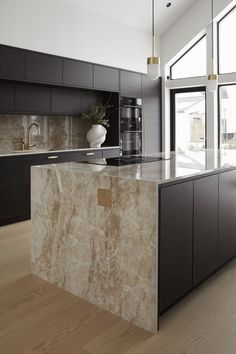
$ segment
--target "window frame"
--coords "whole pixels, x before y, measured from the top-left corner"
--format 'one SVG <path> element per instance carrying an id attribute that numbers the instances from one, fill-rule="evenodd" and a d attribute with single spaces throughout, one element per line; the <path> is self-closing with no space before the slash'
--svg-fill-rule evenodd
<path id="1" fill-rule="evenodd" d="M 175 113 L 176 109 L 175 99 L 175 95 L 179 93 L 197 92 L 201 91 L 205 92 L 205 149 L 207 149 L 207 93 L 206 86 L 197 86 L 193 87 L 187 87 L 175 89 L 171 89 L 170 92 L 170 143 L 171 151 L 176 151 L 175 131 L 176 125 Z"/>
<path id="2" fill-rule="evenodd" d="M 231 13 L 236 10 L 236 4 L 232 9 L 225 14 L 217 23 L 217 71 L 218 75 L 223 75 L 232 74 L 236 72 L 226 72 L 224 73 L 220 72 L 220 23 Z M 218 92 L 219 94 L 219 91 Z"/>
<path id="3" fill-rule="evenodd" d="M 193 79 L 191 78 L 202 77 L 200 76 L 191 76 L 174 79 L 172 77 L 172 70 L 173 66 L 177 63 L 188 53 L 204 38 L 206 38 L 206 34 L 205 34 L 200 38 L 185 52 L 171 65 L 169 69 L 170 79 L 173 80 L 180 80 L 188 78 Z M 206 50 L 207 52 L 207 47 Z M 203 76 L 205 76 L 204 74 Z M 207 73 L 206 74 L 207 76 Z"/>

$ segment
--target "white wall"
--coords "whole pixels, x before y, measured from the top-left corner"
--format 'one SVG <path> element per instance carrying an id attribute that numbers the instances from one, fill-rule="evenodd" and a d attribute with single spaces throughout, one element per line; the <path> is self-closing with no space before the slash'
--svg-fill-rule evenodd
<path id="1" fill-rule="evenodd" d="M 69 57 L 73 58 L 142 72 L 146 72 L 146 58 L 150 52 L 151 43 L 149 34 L 139 30 L 114 21 L 104 16 L 81 7 L 75 1 L 65 0 L 0 0 L 0 43 L 57 55 Z"/>
<path id="2" fill-rule="evenodd" d="M 164 151 L 170 151 L 170 87 L 174 88 L 174 82 L 168 81 L 167 82 L 166 77 L 169 73 L 169 65 L 175 61 L 193 42 L 203 34 L 207 33 L 208 50 L 206 61 L 207 59 L 208 68 L 211 58 L 211 32 L 209 27 L 211 20 L 211 0 L 195 0 L 192 6 L 187 9 L 185 13 L 162 35 L 160 49 L 161 53 L 162 71 L 163 80 L 162 95 L 163 99 L 162 106 L 162 136 L 163 145 L 162 147 Z M 217 114 L 217 109 L 216 94 L 207 93 L 207 122 L 208 132 L 207 134 L 208 148 L 217 148 L 217 125 L 218 121 Z M 236 0 L 214 0 L 214 5 L 215 9 L 214 14 L 214 18 L 217 20 L 230 10 L 236 2 Z M 177 80 L 179 85 L 183 87 L 185 81 L 187 82 L 187 86 L 196 86 L 200 81 L 203 86 L 206 82 L 206 78 L 201 78 L 197 79 Z"/>

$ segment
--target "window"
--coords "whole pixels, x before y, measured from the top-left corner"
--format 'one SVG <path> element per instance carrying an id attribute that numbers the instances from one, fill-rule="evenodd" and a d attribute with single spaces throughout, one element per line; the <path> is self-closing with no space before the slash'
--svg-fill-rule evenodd
<path id="1" fill-rule="evenodd" d="M 172 91 L 172 105 L 173 109 L 172 124 L 172 150 L 180 151 L 190 150 L 201 149 L 205 148 L 206 142 L 206 105 L 205 88 L 194 88 L 190 89 L 181 89 Z"/>
<path id="2" fill-rule="evenodd" d="M 236 47 L 234 41 L 234 35 L 236 32 L 236 7 L 231 12 L 226 15 L 218 24 L 219 47 L 219 72 L 220 74 L 236 72 Z"/>
<path id="3" fill-rule="evenodd" d="M 219 88 L 220 121 L 219 128 L 220 126 L 220 149 L 236 149 L 236 98 L 235 100 L 236 94 L 236 85 L 226 85 Z"/>
<path id="4" fill-rule="evenodd" d="M 179 59 L 171 66 L 170 71 L 170 75 L 172 79 L 177 79 L 182 78 L 202 76 L 206 75 L 206 36 L 204 36 Z"/>

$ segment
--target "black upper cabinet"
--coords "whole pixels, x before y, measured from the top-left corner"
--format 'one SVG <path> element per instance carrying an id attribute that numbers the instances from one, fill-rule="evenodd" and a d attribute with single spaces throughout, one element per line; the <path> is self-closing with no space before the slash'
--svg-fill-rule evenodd
<path id="1" fill-rule="evenodd" d="M 155 153 L 161 151 L 161 79 L 157 80 L 152 80 L 148 79 L 147 75 L 142 75 L 142 97 L 143 127 L 143 149 L 145 153 Z"/>
<path id="2" fill-rule="evenodd" d="M 52 113 L 57 114 L 80 114 L 81 112 L 82 106 L 82 102 L 81 95 L 78 89 L 62 88 L 52 88 L 52 94 L 51 109 Z"/>
<path id="3" fill-rule="evenodd" d="M 62 58 L 55 56 L 39 53 L 27 52 L 26 59 L 26 79 L 30 81 L 36 82 L 40 82 L 54 84 L 62 84 Z"/>
<path id="4" fill-rule="evenodd" d="M 192 287 L 192 232 L 193 210 L 193 181 L 190 181 L 164 188 L 160 190 L 160 236 L 159 240 L 160 248 L 160 264 L 159 277 L 160 291 L 159 312 L 162 313 L 188 292 Z"/>
<path id="5" fill-rule="evenodd" d="M 140 98 L 142 97 L 142 89 L 141 84 L 142 86 L 142 81 L 141 74 L 127 71 L 120 70 L 120 88 L 121 96 L 133 97 Z"/>
<path id="6" fill-rule="evenodd" d="M 236 190 L 236 170 L 219 173 L 219 266 L 223 265 L 226 262 L 232 258 L 236 253 Z"/>
<path id="7" fill-rule="evenodd" d="M 0 45 L 0 77 L 3 78 L 11 79 L 16 80 L 24 80 L 26 75 L 25 68 L 25 51 L 20 49 L 6 46 L 2 45 Z"/>
<path id="8" fill-rule="evenodd" d="M 207 177 L 201 178 L 194 181 L 194 240 L 193 247 L 194 255 L 193 278 L 193 285 L 195 286 L 213 273 L 217 268 L 218 246 L 218 175 L 214 175 Z"/>
<path id="9" fill-rule="evenodd" d="M 98 104 L 100 98 L 99 97 L 96 93 L 87 94 L 89 93 L 82 95 L 82 112 L 85 113 L 89 111 L 90 109 Z"/>
<path id="10" fill-rule="evenodd" d="M 46 87 L 37 86 L 29 85 L 24 85 L 18 84 L 20 85 L 15 85 L 15 112 L 26 112 L 35 114 L 38 113 L 50 113 L 51 109 L 51 89 Z"/>
<path id="11" fill-rule="evenodd" d="M 94 88 L 97 89 L 108 91 L 119 91 L 119 70 L 117 69 L 107 67 L 98 65 L 94 65 Z"/>
<path id="12" fill-rule="evenodd" d="M 14 85 L 9 83 L 1 82 L 0 85 L 0 111 L 6 112 L 15 110 L 14 109 Z"/>
<path id="13" fill-rule="evenodd" d="M 94 86 L 94 68 L 93 64 L 70 59 L 63 59 L 63 85 L 74 86 L 76 86 L 88 88 L 93 88 Z"/>

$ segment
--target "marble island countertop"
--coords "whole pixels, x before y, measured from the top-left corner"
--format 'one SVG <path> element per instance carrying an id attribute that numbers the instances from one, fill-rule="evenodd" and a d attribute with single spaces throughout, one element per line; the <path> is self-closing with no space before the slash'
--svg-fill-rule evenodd
<path id="1" fill-rule="evenodd" d="M 117 177 L 125 179 L 138 180 L 158 183 L 159 184 L 183 179 L 199 175 L 207 174 L 221 169 L 224 170 L 236 167 L 236 151 L 230 150 L 221 150 L 216 151 L 210 150 L 204 150 L 200 151 L 189 151 L 182 153 L 173 152 L 168 155 L 164 153 L 159 153 L 151 156 L 163 157 L 163 160 L 155 162 L 129 165 L 120 167 L 114 166 L 108 166 L 104 162 L 99 160 L 98 163 L 103 163 L 105 164 L 95 164 L 95 161 L 91 163 L 68 163 L 38 166 L 37 168 L 50 169 L 56 169 L 59 171 L 67 171 L 75 174 L 77 173 L 102 175 L 112 177 Z"/>
<path id="2" fill-rule="evenodd" d="M 82 148 L 75 148 L 55 149 L 40 149 L 24 150 L 4 151 L 0 151 L 0 157 L 14 156 L 27 155 L 44 154 L 49 153 L 53 153 L 72 152 L 80 151 L 95 150 L 99 150 L 116 149 L 120 147 L 118 146 L 108 146 L 110 147 L 92 148 L 88 147 Z"/>

